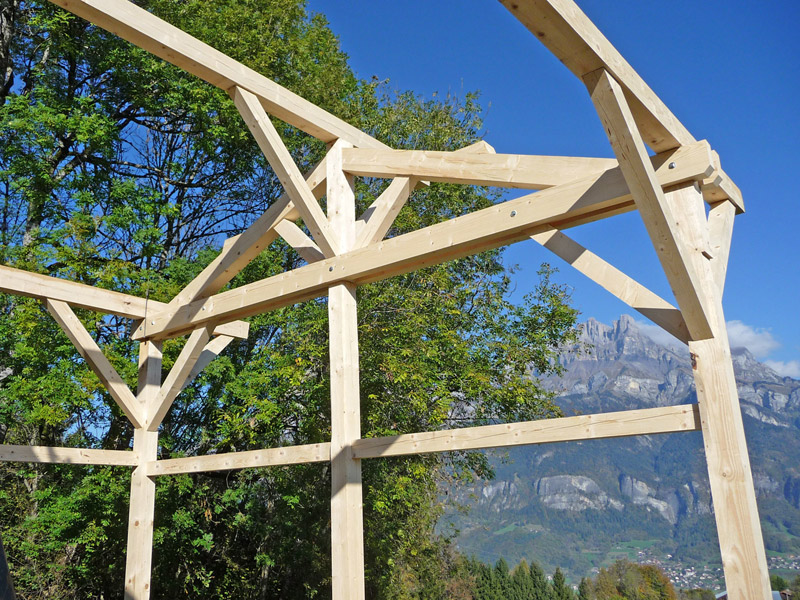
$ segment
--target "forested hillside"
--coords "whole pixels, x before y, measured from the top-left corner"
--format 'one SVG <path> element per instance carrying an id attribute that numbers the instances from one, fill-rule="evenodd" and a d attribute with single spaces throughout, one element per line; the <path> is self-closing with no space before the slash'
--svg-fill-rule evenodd
<path id="1" fill-rule="evenodd" d="M 1 0 L 0 15 L 0 264 L 162 301 L 168 301 L 215 257 L 225 237 L 239 233 L 283 192 L 226 94 L 40 0 Z M 546 268 L 535 294 L 519 305 L 510 304 L 508 269 L 499 250 L 362 287 L 359 292 L 363 436 L 372 436 L 558 415 L 551 394 L 527 376 L 532 365 L 543 375 L 558 369 L 555 348 L 574 340 L 576 314 Z M 330 596 L 329 477 L 327 465 L 160 477 L 157 489 L 153 595 L 159 598 L 324 598 Z M 137 3 L 394 147 L 452 151 L 477 141 L 482 128 L 475 96 L 427 100 L 355 78 L 323 16 L 308 16 L 301 0 L 142 0 Z M 234 344 L 179 396 L 160 431 L 160 458 L 328 441 L 330 435 L 326 305 L 322 298 L 252 318 L 249 339 Z M 0 464 L 0 529 L 20 599 L 110 599 L 122 596 L 129 479 L 128 468 Z M 133 429 L 38 301 L 0 295 L 0 443 L 129 449 Z M 460 454 L 370 461 L 364 465 L 368 598 L 449 598 L 463 581 L 463 565 L 445 538 L 434 535 L 441 482 L 486 477 L 488 467 L 482 455 Z M 495 202 L 491 190 L 434 184 L 414 193 L 389 235 L 413 230 Z M 136 354 L 131 321 L 78 310 L 81 319 L 130 386 L 136 386 Z M 300 266 L 303 260 L 288 246 L 278 240 L 230 284 L 237 286 Z M 307 170 L 324 156 L 324 145 L 276 121 L 300 169 Z M 356 188 L 359 211 L 367 207 L 387 182 L 362 179 Z M 164 344 L 164 369 L 169 370 L 184 343 L 179 339 Z"/>

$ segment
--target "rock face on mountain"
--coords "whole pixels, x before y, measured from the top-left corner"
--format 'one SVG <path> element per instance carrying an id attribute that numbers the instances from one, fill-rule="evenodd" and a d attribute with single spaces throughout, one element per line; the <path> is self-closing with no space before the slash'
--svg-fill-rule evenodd
<path id="1" fill-rule="evenodd" d="M 524 557 L 552 566 L 571 567 L 574 574 L 588 571 L 613 543 L 628 540 L 649 540 L 666 554 L 711 562 L 719 558 L 701 435 L 689 433 L 523 447 L 509 451 L 509 460 L 496 460 L 496 479 L 480 488 L 462 492 L 460 499 L 473 507 L 468 516 L 457 519 L 461 548 L 486 560 L 496 560 L 501 554 L 511 563 Z M 565 414 L 585 414 L 696 402 L 692 372 L 687 349 L 662 345 L 645 336 L 631 317 L 624 316 L 610 326 L 591 319 L 584 324 L 580 346 L 563 355 L 564 376 L 544 380 L 545 385 L 559 393 L 559 403 Z M 767 548 L 781 552 L 800 552 L 800 381 L 782 377 L 742 348 L 733 349 L 733 359 Z"/>

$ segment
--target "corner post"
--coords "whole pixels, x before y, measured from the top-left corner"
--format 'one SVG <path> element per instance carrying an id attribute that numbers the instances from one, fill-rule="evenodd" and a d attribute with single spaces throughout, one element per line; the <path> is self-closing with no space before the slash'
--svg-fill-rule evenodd
<path id="1" fill-rule="evenodd" d="M 665 194 L 668 203 L 682 212 L 687 221 L 692 260 L 702 275 L 702 292 L 712 316 L 713 337 L 689 342 L 698 401 L 712 500 L 729 600 L 771 599 L 769 576 L 742 416 L 721 299 L 722 293 L 712 260 L 703 255 L 702 249 L 707 246 L 708 224 L 705 215 L 703 196 L 697 183 L 688 183 L 672 189 Z"/>
<path id="2" fill-rule="evenodd" d="M 137 400 L 144 424 L 135 430 L 133 450 L 139 455 L 139 464 L 132 473 L 129 515 L 125 581 L 125 600 L 149 600 L 151 591 L 151 575 L 154 513 L 155 507 L 155 480 L 147 476 L 146 464 L 157 459 L 158 431 L 148 431 L 148 422 L 152 415 L 153 407 L 161 385 L 162 352 L 160 342 L 147 341 L 140 344 L 139 357 L 139 376 Z"/>
<path id="3" fill-rule="evenodd" d="M 364 600 L 365 594 L 361 460 L 353 458 L 353 442 L 360 438 L 360 403 L 359 360 L 356 285 L 348 282 L 329 287 L 328 298 L 330 358 L 331 416 L 331 471 L 332 477 L 331 506 L 332 582 L 332 600 Z M 331 147 L 327 156 L 327 193 L 328 217 L 341 252 L 349 251 L 355 245 L 355 202 L 353 179 L 343 172 L 341 149 L 346 143 L 340 140 Z"/>

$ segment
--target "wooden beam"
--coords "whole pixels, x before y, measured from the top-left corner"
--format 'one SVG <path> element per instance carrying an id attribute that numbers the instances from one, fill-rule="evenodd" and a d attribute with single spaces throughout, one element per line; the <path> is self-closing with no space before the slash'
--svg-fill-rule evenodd
<path id="1" fill-rule="evenodd" d="M 196 362 L 188 378 L 184 382 L 181 391 L 186 387 L 229 345 L 233 338 L 229 336 L 218 336 L 207 343 L 200 356 Z"/>
<path id="2" fill-rule="evenodd" d="M 507 9 L 572 72 L 581 80 L 590 73 L 599 69 L 605 69 L 618 81 L 632 111 L 635 121 L 646 143 L 657 153 L 693 143 L 695 139 L 592 22 L 572 0 L 499 0 Z"/>
<path id="3" fill-rule="evenodd" d="M 416 184 L 415 180 L 405 177 L 395 178 L 357 221 L 357 240 L 354 247 L 361 248 L 378 242 L 383 239 L 400 211 L 408 199 Z"/>
<path id="4" fill-rule="evenodd" d="M 360 403 L 358 325 L 356 285 L 349 283 L 338 283 L 328 289 L 329 344 L 330 348 L 331 464 L 331 524 L 332 600 L 363 600 L 365 596 L 363 513 L 361 462 L 352 456 L 352 443 L 360 437 Z M 328 152 L 327 192 L 328 214 L 339 247 L 343 251 L 351 251 L 356 241 L 354 179 L 343 171 L 343 155 L 349 143 L 339 140 Z"/>
<path id="5" fill-rule="evenodd" d="M 283 220 L 276 225 L 275 230 L 284 240 L 290 246 L 309 264 L 324 259 L 325 256 L 318 246 L 293 222 L 288 220 Z"/>
<path id="6" fill-rule="evenodd" d="M 430 432 L 407 434 L 389 437 L 360 439 L 354 443 L 354 456 L 364 459 L 369 458 L 453 451 L 460 451 L 548 443 L 691 431 L 700 430 L 700 419 L 697 405 L 682 405 L 549 419 Z"/>
<path id="7" fill-rule="evenodd" d="M 302 175 L 280 136 L 256 97 L 246 90 L 236 87 L 232 93 L 234 101 L 247 125 L 294 205 L 300 213 L 313 238 L 328 257 L 338 254 L 338 248 L 327 219 L 312 191 Z"/>
<path id="8" fill-rule="evenodd" d="M 260 74 L 148 12 L 125 0 L 50 0 L 55 4 L 171 63 L 221 89 L 228 90 L 235 86 L 246 89 L 259 98 L 265 109 L 278 118 L 317 138 L 327 142 L 342 138 L 358 146 L 379 148 L 385 145 L 361 131 Z"/>
<path id="9" fill-rule="evenodd" d="M 354 148 L 343 151 L 344 167 L 345 171 L 354 175 L 383 178 L 392 177 L 411 177 L 432 181 L 487 186 L 497 186 L 511 188 L 545 189 L 615 167 L 617 163 L 614 159 L 561 157 L 462 152 L 442 152 L 411 150 L 382 150 Z"/>
<path id="10" fill-rule="evenodd" d="M 149 476 L 175 475 L 179 474 L 234 470 L 239 469 L 325 462 L 330 461 L 330 443 L 325 443 L 292 446 L 192 457 L 180 458 L 152 461 L 147 464 L 147 471 Z"/>
<path id="11" fill-rule="evenodd" d="M 241 318 L 324 295 L 327 288 L 340 282 L 367 283 L 526 239 L 540 228 L 551 226 L 562 229 L 634 209 L 630 193 L 618 167 L 580 180 L 531 194 L 435 225 L 285 273 L 201 300 L 152 317 L 146 334 L 156 339 L 173 336 L 206 323 Z M 652 159 L 660 185 L 672 185 L 684 180 L 706 177 L 711 168 L 709 146 L 702 142 Z M 142 339 L 146 332 L 140 327 L 134 334 L 135 339 Z"/>
<path id="12" fill-rule="evenodd" d="M 721 297 L 724 290 L 727 268 L 731 245 L 734 219 L 738 208 L 732 202 L 725 200 L 714 205 L 710 208 L 708 218 L 708 236 L 712 254 L 711 267 L 715 283 Z"/>
<path id="13" fill-rule="evenodd" d="M 228 239 L 223 246 L 221 253 L 193 280 L 170 301 L 167 310 L 171 311 L 184 304 L 213 295 L 223 287 L 257 256 L 268 247 L 277 236 L 275 228 L 282 220 L 299 218 L 299 213 L 287 194 L 283 194 L 266 212 L 241 234 Z M 317 200 L 322 197 L 325 191 L 326 163 L 324 158 L 306 177 L 306 182 Z"/>
<path id="14" fill-rule="evenodd" d="M 150 431 L 157 431 L 160 425 L 176 397 L 188 382 L 193 369 L 210 339 L 210 332 L 208 328 L 202 327 L 192 333 L 180 353 L 169 373 L 160 386 L 153 403 L 152 408 L 148 413 L 146 427 Z"/>
<path id="15" fill-rule="evenodd" d="M 64 302 L 53 300 L 47 300 L 46 305 L 48 310 L 89 366 L 124 413 L 135 427 L 142 427 L 143 417 L 139 410 L 137 401 L 125 382 L 110 363 L 89 333 L 68 305 Z"/>
<path id="16" fill-rule="evenodd" d="M 0 462 L 48 463 L 57 464 L 99 465 L 120 466 L 134 466 L 138 464 L 139 457 L 135 452 L 95 449 L 59 447 L 27 446 L 2 444 L 0 448 Z"/>
<path id="17" fill-rule="evenodd" d="M 167 310 L 168 304 L 79 283 L 0 265 L 0 291 L 7 293 L 39 299 L 45 301 L 49 299 L 66 303 L 81 308 L 134 319 L 143 319 L 148 312 L 159 312 Z M 238 321 L 219 325 L 214 332 L 218 335 L 230 335 L 234 337 L 246 339 L 249 327 L 249 323 Z"/>
<path id="18" fill-rule="evenodd" d="M 714 338 L 689 342 L 701 421 L 712 498 L 727 589 L 731 600 L 771 599 L 769 576 L 741 410 L 721 300 L 711 261 L 697 251 L 691 257 L 702 276 L 700 282 L 713 319 Z M 675 208 L 692 207 L 685 215 L 689 243 L 700 247 L 707 239 L 707 225 L 704 211 L 696 209 L 703 204 L 701 188 L 695 183 L 678 187 L 666 194 L 666 200 Z"/>
<path id="19" fill-rule="evenodd" d="M 577 270 L 582 273 L 681 341 L 688 342 L 689 334 L 680 311 L 650 290 L 553 227 L 543 232 L 530 236 L 534 240 L 567 262 Z"/>
<path id="20" fill-rule="evenodd" d="M 132 473 L 129 512 L 125 579 L 125 600 L 149 600 L 151 592 L 151 575 L 155 501 L 155 482 L 147 475 L 147 463 L 157 460 L 158 432 L 139 427 L 134 432 L 133 450 L 139 454 L 140 462 Z M 162 360 L 161 343 L 149 341 L 140 344 L 139 357 L 139 380 L 137 400 L 139 404 L 139 410 L 146 421 L 154 406 L 155 399 L 161 384 L 161 370 Z"/>
<path id="21" fill-rule="evenodd" d="M 585 81 L 618 160 L 622 171 L 680 308 L 692 339 L 706 339 L 713 336 L 708 307 L 700 294 L 701 287 L 700 276 L 690 255 L 692 250 L 687 241 L 686 226 L 682 221 L 680 212 L 676 212 L 666 200 L 662 189 L 621 88 L 608 72 L 602 70 L 586 75 Z"/>

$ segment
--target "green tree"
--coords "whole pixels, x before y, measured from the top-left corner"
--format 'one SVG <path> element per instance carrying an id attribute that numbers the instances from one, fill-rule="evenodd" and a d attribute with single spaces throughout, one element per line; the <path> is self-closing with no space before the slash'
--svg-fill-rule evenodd
<path id="1" fill-rule="evenodd" d="M 0 64 L 6 68 L 0 115 L 0 252 L 3 264 L 166 301 L 216 256 L 222 237 L 239 232 L 276 199 L 282 191 L 226 94 L 42 1 L 12 3 L 0 36 Z M 517 305 L 510 302 L 511 280 L 501 251 L 492 251 L 359 288 L 363 435 L 374 436 L 557 415 L 558 410 L 530 373 L 557 370 L 556 351 L 575 338 L 575 312 L 546 267 L 533 294 Z M 327 464 L 184 476 L 158 480 L 154 567 L 154 593 L 160 597 L 300 598 L 329 596 L 329 474 Z M 449 150 L 474 142 L 480 134 L 480 108 L 475 97 L 422 100 L 410 93 L 393 94 L 355 78 L 322 16 L 308 17 L 300 0 L 145 1 L 141 5 L 396 147 Z M 179 397 L 161 428 L 161 458 L 326 441 L 330 436 L 326 305 L 324 297 L 252 318 L 250 339 L 232 345 Z M 0 520 L 18 587 L 34 597 L 83 598 L 118 597 L 123 574 L 129 478 L 128 469 L 3 464 L 0 468 Z M 41 305 L 27 299 L 0 295 L 0 443 L 129 449 L 133 430 Z M 375 599 L 466 597 L 487 578 L 481 570 L 474 580 L 445 537 L 435 535 L 442 483 L 491 475 L 482 454 L 456 453 L 364 462 L 368 594 Z M 393 236 L 491 205 L 498 198 L 486 189 L 435 184 L 416 192 L 388 234 Z M 136 381 L 136 345 L 129 340 L 131 322 L 83 311 L 77 313 L 131 387 Z M 289 246 L 277 241 L 230 284 L 235 287 L 303 264 Z M 277 124 L 295 160 L 304 169 L 321 159 L 324 145 L 285 125 Z M 358 181 L 357 203 L 363 211 L 387 184 L 383 180 Z M 175 340 L 164 343 L 164 369 L 170 368 L 184 342 Z"/>
<path id="2" fill-rule="evenodd" d="M 564 576 L 560 568 L 556 568 L 552 581 L 552 586 L 553 598 L 556 600 L 572 600 L 574 597 L 573 592 L 567 584 Z"/>
<path id="3" fill-rule="evenodd" d="M 771 590 L 780 591 L 787 589 L 790 586 L 786 579 L 776 574 L 772 574 L 770 577 Z"/>

